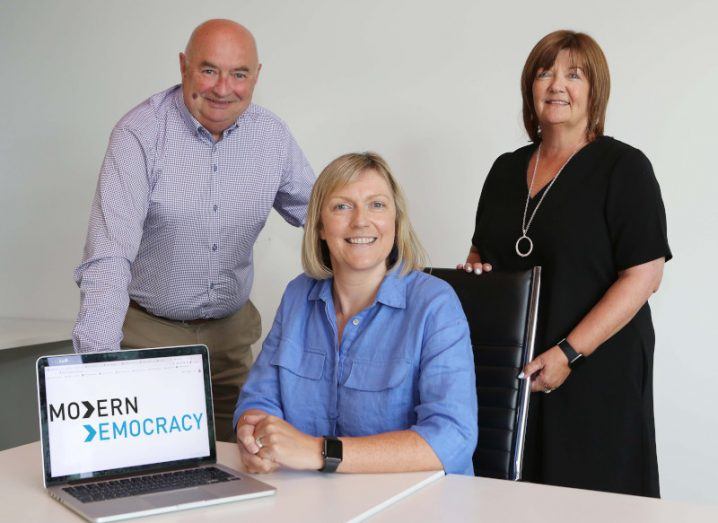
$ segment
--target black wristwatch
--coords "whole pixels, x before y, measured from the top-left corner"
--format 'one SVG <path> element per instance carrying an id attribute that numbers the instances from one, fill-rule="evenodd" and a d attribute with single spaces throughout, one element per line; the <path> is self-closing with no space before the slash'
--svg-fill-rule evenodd
<path id="1" fill-rule="evenodd" d="M 343 450 L 342 441 L 336 437 L 332 436 L 324 436 L 322 455 L 324 462 L 323 467 L 319 471 L 321 472 L 332 473 L 336 471 L 343 458 Z"/>
<path id="2" fill-rule="evenodd" d="M 573 369 L 584 361 L 585 357 L 574 349 L 567 340 L 566 338 L 565 338 L 557 343 L 558 347 L 563 351 L 568 360 L 569 368 Z"/>

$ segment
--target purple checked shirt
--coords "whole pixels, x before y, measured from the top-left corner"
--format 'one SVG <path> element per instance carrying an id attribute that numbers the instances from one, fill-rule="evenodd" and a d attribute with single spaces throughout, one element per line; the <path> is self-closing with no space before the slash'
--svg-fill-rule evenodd
<path id="1" fill-rule="evenodd" d="M 154 315 L 176 320 L 225 317 L 239 310 L 248 300 L 253 280 L 253 246 L 273 206 L 290 225 L 302 226 L 315 174 L 284 122 L 267 110 L 252 104 L 216 142 L 185 107 L 180 86 L 175 86 L 146 100 L 123 117 L 113 129 L 93 201 L 82 263 L 75 269 L 74 278 L 81 290 L 81 308 L 72 334 L 76 352 L 119 350 L 122 328 L 130 297 Z"/>

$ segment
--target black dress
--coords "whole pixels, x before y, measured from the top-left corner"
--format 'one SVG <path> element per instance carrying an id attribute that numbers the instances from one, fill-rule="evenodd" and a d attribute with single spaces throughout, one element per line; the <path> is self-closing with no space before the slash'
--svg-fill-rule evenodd
<path id="1" fill-rule="evenodd" d="M 519 238 L 527 192 L 526 172 L 535 144 L 501 155 L 495 162 L 485 182 L 478 206 L 473 242 L 484 262 L 491 262 L 495 270 L 517 270 L 539 265 L 543 267 L 536 345 L 537 355 L 556 344 L 571 331 L 615 282 L 619 271 L 662 257 L 672 258 L 667 240 L 665 212 L 660 193 L 650 162 L 640 151 L 610 137 L 600 137 L 580 150 L 568 163 L 539 208 L 528 233 L 534 244 L 533 254 L 523 259 L 515 253 L 515 242 Z M 524 478 L 528 481 L 565 486 L 659 497 L 659 487 L 655 440 L 652 387 L 654 337 L 650 309 L 646 303 L 625 327 L 602 345 L 551 394 L 532 393 L 524 465 Z M 545 188 L 530 201 L 528 217 L 544 192 Z"/>

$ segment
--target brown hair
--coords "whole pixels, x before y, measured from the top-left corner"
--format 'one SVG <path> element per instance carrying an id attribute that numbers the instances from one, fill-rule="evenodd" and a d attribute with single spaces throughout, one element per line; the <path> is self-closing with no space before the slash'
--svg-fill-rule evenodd
<path id="1" fill-rule="evenodd" d="M 570 51 L 571 59 L 585 74 L 590 85 L 589 96 L 587 138 L 590 140 L 603 135 L 607 105 L 610 91 L 610 75 L 605 55 L 596 41 L 587 34 L 566 30 L 559 30 L 546 35 L 534 46 L 525 63 L 521 78 L 521 89 L 523 101 L 523 119 L 525 128 L 532 142 L 537 142 L 541 140 L 539 124 L 534 105 L 532 89 L 534 81 L 539 70 L 549 68 L 553 65 L 559 52 L 565 49 Z"/>
<path id="2" fill-rule="evenodd" d="M 346 154 L 339 157 L 326 166 L 315 182 L 308 207 L 302 247 L 302 265 L 307 275 L 316 279 L 326 279 L 333 275 L 328 249 L 325 241 L 320 238 L 321 220 L 321 211 L 327 198 L 337 189 L 353 181 L 362 173 L 368 170 L 374 170 L 386 181 L 391 190 L 396 210 L 394 247 L 387 261 L 387 269 L 400 265 L 402 274 L 407 274 L 413 270 L 419 270 L 424 267 L 427 257 L 409 220 L 406 200 L 387 163 L 381 156 L 372 152 Z"/>

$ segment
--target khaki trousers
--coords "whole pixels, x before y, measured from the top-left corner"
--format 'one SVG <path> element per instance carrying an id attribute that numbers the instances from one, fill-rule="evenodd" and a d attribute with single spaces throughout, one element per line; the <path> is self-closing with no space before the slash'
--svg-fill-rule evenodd
<path id="1" fill-rule="evenodd" d="M 209 350 L 216 435 L 217 440 L 232 442 L 237 441 L 232 425 L 232 418 L 240 390 L 245 382 L 253 360 L 250 346 L 261 337 L 261 320 L 259 312 L 249 300 L 238 312 L 225 318 L 192 325 L 179 321 L 173 321 L 157 317 L 132 307 L 129 308 L 124 322 L 122 347 L 130 349 L 179 345 L 205 344 Z"/>

